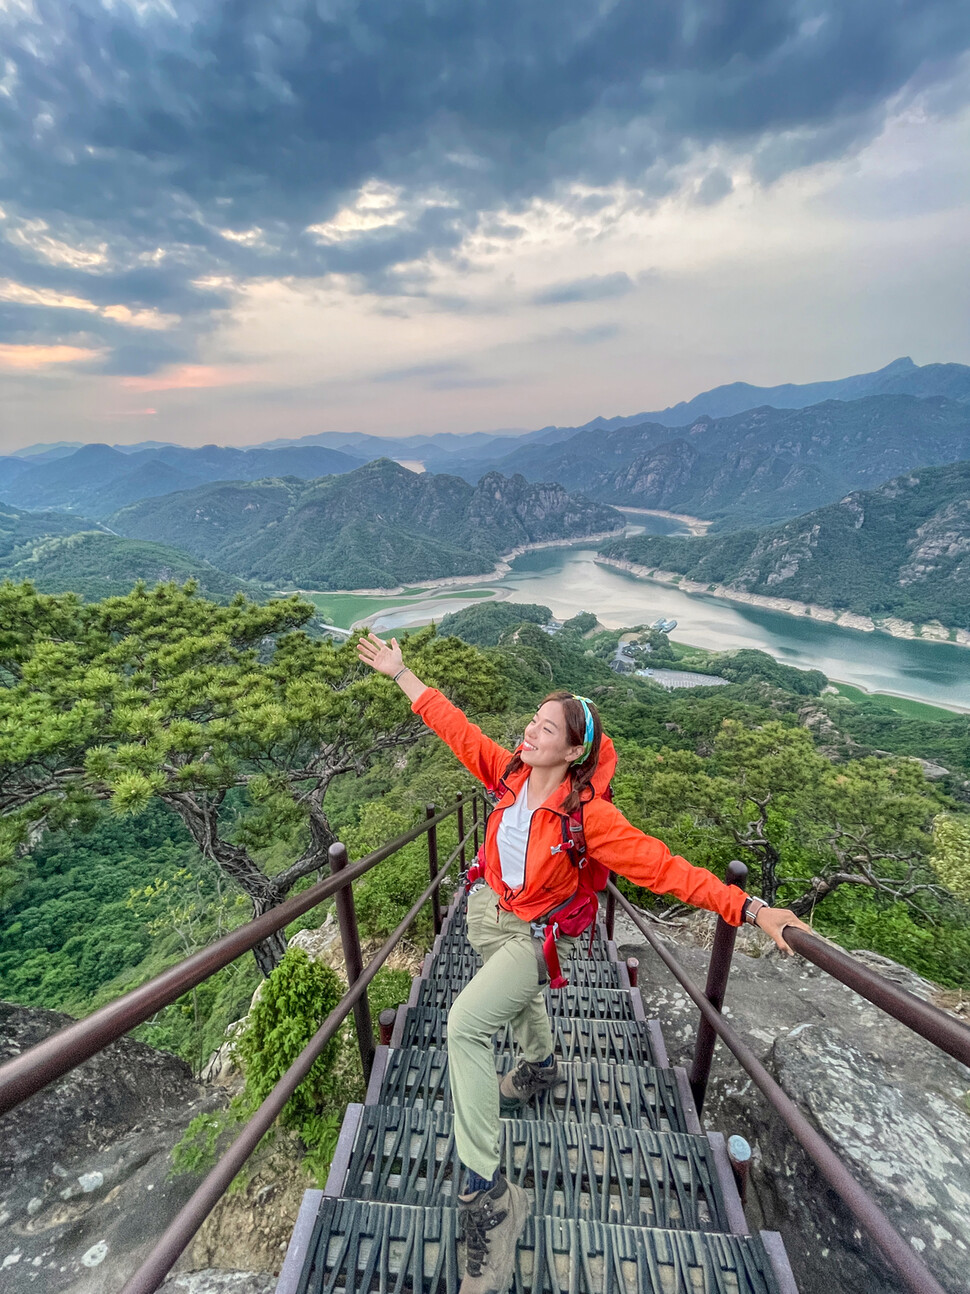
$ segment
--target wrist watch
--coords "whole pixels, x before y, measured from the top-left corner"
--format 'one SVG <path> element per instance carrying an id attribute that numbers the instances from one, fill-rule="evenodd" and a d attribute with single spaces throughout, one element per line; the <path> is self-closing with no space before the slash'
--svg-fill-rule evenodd
<path id="1" fill-rule="evenodd" d="M 742 916 L 743 922 L 752 925 L 757 925 L 757 918 L 758 914 L 762 909 L 770 906 L 766 901 L 756 896 L 749 896 L 746 900 L 742 910 Z"/>

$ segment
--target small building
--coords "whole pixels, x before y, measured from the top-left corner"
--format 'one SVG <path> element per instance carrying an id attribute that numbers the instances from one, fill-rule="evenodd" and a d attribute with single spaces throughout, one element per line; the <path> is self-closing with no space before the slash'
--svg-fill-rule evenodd
<path id="1" fill-rule="evenodd" d="M 618 673 L 632 673 L 635 668 L 635 663 L 633 659 L 629 644 L 623 643 L 619 643 L 610 664 L 610 668 Z"/>

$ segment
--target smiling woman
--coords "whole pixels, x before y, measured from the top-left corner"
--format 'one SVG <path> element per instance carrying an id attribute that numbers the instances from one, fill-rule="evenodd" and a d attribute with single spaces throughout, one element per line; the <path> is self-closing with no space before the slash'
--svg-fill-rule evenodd
<path id="1" fill-rule="evenodd" d="M 425 686 L 404 662 L 396 638 L 386 643 L 371 633 L 357 643 L 361 661 L 398 683 L 417 713 L 475 777 L 500 798 L 486 825 L 485 843 L 468 876 L 468 936 L 484 963 L 455 1000 L 448 1017 L 447 1044 L 457 1152 L 465 1170 L 464 1192 L 459 1199 L 466 1232 L 466 1270 L 459 1294 L 506 1290 L 513 1275 L 515 1247 L 532 1207 L 527 1191 L 499 1172 L 500 1097 L 507 1107 L 518 1107 L 561 1081 L 543 989 L 563 987 L 559 957 L 567 957 L 596 917 L 597 898 L 583 881 L 598 869 L 610 869 L 641 886 L 719 913 L 735 927 L 745 920 L 761 926 L 786 953 L 785 927 L 807 928 L 789 909 L 775 909 L 673 854 L 661 841 L 634 828 L 607 796 L 617 757 L 592 702 L 562 690 L 550 694 L 539 706 L 514 753 L 489 739 L 437 690 Z M 493 1036 L 510 1024 L 524 1059 L 497 1084 Z M 585 867 L 573 860 L 569 849 L 588 849 Z"/>

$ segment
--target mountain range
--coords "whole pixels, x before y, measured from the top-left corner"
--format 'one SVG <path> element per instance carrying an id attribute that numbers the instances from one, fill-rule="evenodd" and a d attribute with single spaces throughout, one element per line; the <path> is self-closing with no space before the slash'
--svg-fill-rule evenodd
<path id="1" fill-rule="evenodd" d="M 652 569 L 674 572 L 708 587 L 788 599 L 852 612 L 875 618 L 896 617 L 919 624 L 937 620 L 950 628 L 970 631 L 970 460 L 949 465 L 908 471 L 872 490 L 852 492 L 838 502 L 766 529 L 692 538 L 641 535 L 612 541 L 601 549 L 603 556 Z"/>
<path id="2" fill-rule="evenodd" d="M 139 579 L 152 586 L 160 582 L 195 580 L 204 594 L 217 600 L 227 600 L 240 591 L 258 599 L 264 595 L 261 590 L 179 550 L 163 545 L 126 539 L 103 530 L 96 523 L 58 512 L 28 512 L 0 503 L 0 579 L 30 580 L 41 593 L 73 591 L 90 601 L 127 593 Z"/>
<path id="3" fill-rule="evenodd" d="M 57 509 L 100 519 L 139 499 L 161 495 L 218 480 L 253 480 L 284 475 L 308 479 L 350 471 L 362 465 L 365 459 L 321 446 L 292 446 L 275 449 L 242 449 L 210 445 L 195 449 L 170 444 L 127 453 L 104 444 L 87 444 L 63 456 L 44 457 L 40 462 L 20 456 L 0 457 L 0 498 L 21 508 Z"/>
<path id="4" fill-rule="evenodd" d="M 655 423 L 578 433 L 560 445 L 528 446 L 501 459 L 494 470 L 520 473 L 528 480 L 580 481 L 589 497 L 611 505 L 669 510 L 714 520 L 718 529 L 773 522 L 824 505 L 854 489 L 872 487 L 908 468 L 957 461 L 970 457 L 970 404 L 944 398 L 882 395 L 851 401 L 827 401 L 804 409 L 784 410 L 763 407 L 725 418 L 700 417 L 688 427 L 671 428 Z"/>
<path id="5" fill-rule="evenodd" d="M 619 529 L 625 523 L 620 513 L 551 484 L 529 484 L 522 478 L 488 474 L 474 487 L 458 476 L 414 473 L 383 458 L 347 474 L 306 482 L 291 478 L 253 482 L 222 482 L 135 503 L 108 518 L 108 526 L 123 536 L 172 545 L 242 578 L 311 589 L 382 588 L 449 576 L 490 572 L 499 557 L 519 546 L 542 541 L 585 537 Z"/>

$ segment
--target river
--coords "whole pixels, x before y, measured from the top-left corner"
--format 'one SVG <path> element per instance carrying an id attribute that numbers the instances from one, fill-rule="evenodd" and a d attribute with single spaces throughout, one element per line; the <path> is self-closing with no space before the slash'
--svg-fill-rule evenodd
<path id="1" fill-rule="evenodd" d="M 652 622 L 661 616 L 678 620 L 672 639 L 718 651 L 744 647 L 761 649 L 788 665 L 822 670 L 829 678 L 877 692 L 883 692 L 970 711 L 970 649 L 953 645 L 896 639 L 882 633 L 865 633 L 700 595 L 689 594 L 597 564 L 595 550 L 580 546 L 532 551 L 514 559 L 509 573 L 498 579 L 482 581 L 481 588 L 495 589 L 500 596 L 549 606 L 556 618 L 566 618 L 582 610 L 594 612 L 605 627 L 614 628 Z M 442 601 L 439 610 L 423 599 L 421 605 L 382 613 L 373 624 L 378 633 L 420 623 L 458 608 L 459 601 Z"/>

